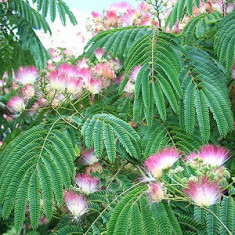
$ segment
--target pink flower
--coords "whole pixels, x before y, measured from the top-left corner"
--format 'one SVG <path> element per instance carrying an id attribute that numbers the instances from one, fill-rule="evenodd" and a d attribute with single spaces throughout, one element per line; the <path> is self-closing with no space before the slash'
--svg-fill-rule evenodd
<path id="1" fill-rule="evenodd" d="M 112 10 L 108 10 L 106 13 L 106 17 L 105 24 L 107 28 L 112 27 L 110 26 L 115 26 L 116 22 L 117 24 L 117 18 L 118 20 L 117 16 L 116 11 Z"/>
<path id="2" fill-rule="evenodd" d="M 95 55 L 98 61 L 100 61 L 104 52 L 105 51 L 101 48 L 97 48 L 94 52 Z"/>
<path id="3" fill-rule="evenodd" d="M 121 13 L 125 13 L 127 10 L 132 9 L 132 6 L 127 2 L 126 2 L 122 1 L 124 2 L 114 3 L 110 6 L 109 10 L 113 10 Z"/>
<path id="4" fill-rule="evenodd" d="M 97 12 L 92 11 L 94 12 L 91 13 L 93 18 L 97 21 L 101 21 L 102 17 L 103 18 L 101 14 Z"/>
<path id="5" fill-rule="evenodd" d="M 99 182 L 98 178 L 93 178 L 92 176 L 85 174 L 77 174 L 75 180 L 76 185 L 78 186 L 81 191 L 87 194 L 93 193 L 93 192 L 97 191 L 97 187 L 99 183 Z"/>
<path id="6" fill-rule="evenodd" d="M 93 94 L 97 94 L 101 92 L 100 91 L 102 90 L 102 81 L 99 79 L 90 78 L 87 83 L 87 85 L 86 89 Z"/>
<path id="7" fill-rule="evenodd" d="M 66 76 L 67 78 L 74 77 L 79 77 L 79 72 L 78 68 L 70 64 L 66 63 L 67 64 L 62 64 L 58 67 L 57 71 L 58 69 L 58 74 L 62 75 L 60 74 L 62 74 Z"/>
<path id="8" fill-rule="evenodd" d="M 139 24 L 147 26 L 152 25 L 152 19 L 151 15 L 147 14 L 143 15 L 143 17 L 141 19 L 141 23 Z"/>
<path id="9" fill-rule="evenodd" d="M 3 144 L 3 141 L 0 141 L 0 148 Z"/>
<path id="10" fill-rule="evenodd" d="M 141 3 L 137 6 L 138 11 L 139 10 L 145 12 L 149 12 L 151 8 L 151 5 L 145 2 L 143 2 Z"/>
<path id="11" fill-rule="evenodd" d="M 220 166 L 226 161 L 230 158 L 227 156 L 229 152 L 228 150 L 222 147 L 211 145 L 207 145 L 202 147 L 201 148 L 198 155 L 199 157 L 199 158 L 203 159 L 203 163 L 205 164 L 209 164 L 213 166 Z"/>
<path id="12" fill-rule="evenodd" d="M 84 58 L 80 60 L 77 62 L 77 67 L 80 69 L 89 68 L 89 67 L 86 60 L 88 59 Z"/>
<path id="13" fill-rule="evenodd" d="M 81 216 L 89 211 L 88 206 L 88 204 L 86 198 L 81 195 L 79 195 L 72 191 L 69 191 L 64 193 L 64 197 L 66 205 L 70 212 L 77 218 L 81 217 Z"/>
<path id="14" fill-rule="evenodd" d="M 71 94 L 75 94 L 79 93 L 82 89 L 82 80 L 80 79 L 74 78 L 70 78 L 67 82 L 66 88 L 67 86 L 67 92 Z"/>
<path id="15" fill-rule="evenodd" d="M 129 81 L 128 82 L 125 87 L 124 90 L 125 92 L 133 94 L 131 93 L 134 93 L 135 88 L 135 84 Z"/>
<path id="16" fill-rule="evenodd" d="M 220 188 L 217 182 L 211 182 L 205 177 L 202 178 L 197 181 L 198 182 L 190 181 L 188 183 L 187 189 L 183 189 L 183 190 L 191 199 L 195 204 L 201 207 L 206 206 L 204 207 L 208 207 L 211 205 L 215 204 L 218 199 L 221 195 Z"/>
<path id="17" fill-rule="evenodd" d="M 139 72 L 142 66 L 140 65 L 138 65 L 134 67 L 132 71 L 130 76 L 130 80 L 135 82 Z"/>
<path id="18" fill-rule="evenodd" d="M 179 155 L 178 151 L 174 148 L 172 148 L 168 147 L 157 153 L 147 158 L 147 159 L 145 162 L 145 164 L 147 168 L 152 174 L 154 177 L 158 178 L 162 176 L 163 171 L 169 168 L 179 159 Z"/>
<path id="19" fill-rule="evenodd" d="M 133 25 L 135 21 L 136 21 L 138 17 L 137 18 L 137 14 L 136 10 L 128 10 L 125 14 L 124 12 L 123 18 L 123 22 L 125 26 Z"/>
<path id="20" fill-rule="evenodd" d="M 28 84 L 21 90 L 21 96 L 22 94 L 23 98 L 29 99 L 33 97 L 34 95 L 34 87 Z"/>
<path id="21" fill-rule="evenodd" d="M 6 86 L 6 82 L 4 80 L 0 80 L 0 88 L 4 86 L 5 84 Z"/>
<path id="22" fill-rule="evenodd" d="M 100 76 L 104 77 L 108 79 L 111 79 L 116 77 L 115 72 L 113 70 L 114 64 L 110 63 L 100 63 L 96 65 L 94 71 L 98 76 Z"/>
<path id="23" fill-rule="evenodd" d="M 10 111 L 14 113 L 17 112 L 22 112 L 25 108 L 24 100 L 21 98 L 16 96 L 14 97 L 10 100 L 8 101 L 7 106 Z"/>
<path id="24" fill-rule="evenodd" d="M 16 76 L 16 81 L 24 85 L 29 84 L 33 84 L 38 76 L 38 73 L 36 68 L 32 66 L 27 66 L 23 67 L 19 68 L 19 69 Z"/>
<path id="25" fill-rule="evenodd" d="M 155 202 L 159 202 L 166 197 L 166 189 L 163 185 L 162 183 L 152 183 L 152 184 L 149 191 L 149 195 L 152 201 Z"/>
<path id="26" fill-rule="evenodd" d="M 83 151 L 81 155 L 82 163 L 85 165 L 92 165 L 98 162 L 98 159 L 96 155 L 94 155 L 94 149 L 89 149 L 91 150 L 88 150 L 84 152 Z"/>
<path id="27" fill-rule="evenodd" d="M 58 69 L 57 71 L 53 71 L 50 73 L 48 77 L 49 77 L 50 84 L 52 89 L 56 90 L 57 91 L 61 92 L 65 91 L 66 85 L 66 78 L 64 74 L 59 74 Z"/>
<path id="28" fill-rule="evenodd" d="M 185 156 L 185 161 L 195 162 L 194 161 L 195 157 L 198 157 L 198 154 L 194 152 L 192 153 L 186 157 Z"/>

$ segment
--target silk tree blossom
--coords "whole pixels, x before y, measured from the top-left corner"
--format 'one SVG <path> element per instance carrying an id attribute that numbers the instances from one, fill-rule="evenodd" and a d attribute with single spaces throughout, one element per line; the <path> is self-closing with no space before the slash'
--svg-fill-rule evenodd
<path id="1" fill-rule="evenodd" d="M 77 194 L 76 193 L 72 191 L 67 191 L 69 192 L 64 192 L 64 198 L 66 205 L 70 212 L 74 215 L 76 219 L 80 219 L 78 218 L 81 217 L 81 216 L 89 211 L 88 207 L 88 203 L 86 198 L 84 196 Z"/>
<path id="2" fill-rule="evenodd" d="M 101 21 L 103 17 L 100 13 L 92 11 L 92 13 L 91 13 L 93 18 L 97 21 L 100 22 L 101 22 Z"/>
<path id="3" fill-rule="evenodd" d="M 115 10 L 108 10 L 106 13 L 106 19 L 104 21 L 105 27 L 107 28 L 116 26 L 117 22 L 117 14 Z"/>
<path id="4" fill-rule="evenodd" d="M 33 84 L 37 78 L 38 77 L 38 73 L 37 69 L 33 66 L 27 66 L 19 68 L 18 72 L 17 73 L 16 78 L 15 80 L 19 83 L 24 85 L 29 84 Z"/>
<path id="5" fill-rule="evenodd" d="M 68 63 L 64 63 L 66 64 L 62 64 L 58 67 L 57 71 L 58 69 L 58 74 L 62 74 L 66 76 L 68 78 L 79 77 L 79 69 L 75 66 L 72 65 Z"/>
<path id="6" fill-rule="evenodd" d="M 59 74 L 58 70 L 54 71 L 53 71 L 49 74 L 48 78 L 49 78 L 51 88 L 59 92 L 61 92 L 65 91 L 66 87 L 66 78 L 64 74 Z"/>
<path id="7" fill-rule="evenodd" d="M 115 3 L 111 4 L 110 8 L 109 9 L 109 10 L 113 10 L 120 13 L 124 13 L 128 10 L 133 8 L 132 7 L 128 2 L 122 1 L 124 2 Z"/>
<path id="8" fill-rule="evenodd" d="M 208 145 L 201 147 L 201 148 L 198 155 L 199 155 L 199 158 L 203 159 L 203 163 L 206 164 L 208 164 L 214 166 L 220 166 L 226 161 L 229 159 L 228 155 L 229 151 L 223 147 L 216 146 L 212 145 Z"/>
<path id="9" fill-rule="evenodd" d="M 0 80 L 0 88 L 6 85 L 6 82 L 4 80 Z"/>
<path id="10" fill-rule="evenodd" d="M 86 89 L 90 92 L 92 93 L 90 94 L 97 94 L 101 92 L 102 88 L 102 81 L 103 80 L 99 79 L 90 78 L 87 83 L 87 85 Z"/>
<path id="11" fill-rule="evenodd" d="M 165 198 L 166 196 L 166 190 L 165 186 L 161 183 L 155 182 L 156 183 L 152 183 L 152 184 L 149 188 L 149 194 L 151 201 L 155 202 L 159 202 Z"/>
<path id="12" fill-rule="evenodd" d="M 142 66 L 140 65 L 138 65 L 134 67 L 132 71 L 130 76 L 130 80 L 135 82 L 137 78 L 139 72 Z"/>
<path id="13" fill-rule="evenodd" d="M 147 166 L 148 171 L 150 171 L 154 177 L 159 178 L 162 176 L 164 170 L 165 170 L 171 167 L 179 158 L 180 157 L 178 152 L 176 148 L 172 148 L 168 147 L 164 149 L 149 157 L 145 162 L 146 168 Z"/>
<path id="14" fill-rule="evenodd" d="M 101 61 L 102 55 L 103 57 L 104 50 L 101 48 L 97 48 L 94 52 L 95 55 L 98 61 Z"/>
<path id="15" fill-rule="evenodd" d="M 35 92 L 34 91 L 34 87 L 31 85 L 27 84 L 21 91 L 21 96 L 22 94 L 23 98 L 28 99 L 32 98 L 34 96 Z"/>
<path id="16" fill-rule="evenodd" d="M 182 190 L 191 198 L 191 199 L 195 204 L 201 207 L 208 207 L 216 203 L 219 198 L 220 198 L 221 194 L 221 189 L 217 182 L 215 181 L 213 182 L 208 180 L 208 178 L 204 177 L 200 179 L 199 178 L 196 182 L 194 181 L 189 181 L 188 184 L 187 188 Z"/>
<path id="17" fill-rule="evenodd" d="M 134 93 L 135 89 L 135 84 L 130 81 L 129 80 L 124 89 L 125 92 L 133 94 L 131 93 Z"/>
<path id="18" fill-rule="evenodd" d="M 66 84 L 67 92 L 71 94 L 75 94 L 79 93 L 82 89 L 82 81 L 81 79 L 73 78 L 69 78 L 69 79 Z"/>
<path id="19" fill-rule="evenodd" d="M 87 60 L 88 59 L 84 58 L 78 61 L 76 66 L 80 69 L 85 69 L 89 68 L 89 65 L 87 64 Z"/>
<path id="20" fill-rule="evenodd" d="M 16 96 L 14 97 L 8 101 L 7 106 L 9 110 L 13 113 L 16 113 L 21 112 L 25 109 L 25 105 L 24 100 L 20 97 Z"/>
<path id="21" fill-rule="evenodd" d="M 97 189 L 99 182 L 98 178 L 93 178 L 92 176 L 85 174 L 77 174 L 75 180 L 76 185 L 79 187 L 79 191 L 80 190 L 86 194 L 89 194 L 94 192 L 98 190 Z"/>
<path id="22" fill-rule="evenodd" d="M 98 163 L 98 159 L 96 155 L 94 153 L 94 149 L 92 149 L 82 152 L 81 156 L 82 164 L 85 165 L 95 165 L 93 164 Z"/>

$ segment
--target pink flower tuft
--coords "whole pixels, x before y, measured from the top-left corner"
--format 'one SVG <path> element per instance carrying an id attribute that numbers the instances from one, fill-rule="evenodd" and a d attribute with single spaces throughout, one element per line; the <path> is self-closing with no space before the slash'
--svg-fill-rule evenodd
<path id="1" fill-rule="evenodd" d="M 67 92 L 71 94 L 75 94 L 79 93 L 82 89 L 82 80 L 80 79 L 74 78 L 70 78 L 67 82 L 66 86 L 67 88 Z"/>
<path id="2" fill-rule="evenodd" d="M 57 68 L 59 74 L 63 74 L 64 75 L 68 78 L 75 77 L 79 77 L 79 72 L 78 68 L 70 64 L 66 63 L 67 64 L 61 64 L 58 68 L 58 70 Z"/>
<path id="3" fill-rule="evenodd" d="M 140 65 L 138 65 L 134 67 L 131 74 L 130 79 L 130 80 L 135 82 L 139 72 L 142 66 Z"/>
<path id="4" fill-rule="evenodd" d="M 177 150 L 178 149 L 168 147 L 157 153 L 149 157 L 145 162 L 145 164 L 147 168 L 152 174 L 154 177 L 159 178 L 162 176 L 163 171 L 171 167 L 179 158 L 179 154 Z"/>
<path id="5" fill-rule="evenodd" d="M 83 165 L 92 165 L 98 162 L 98 159 L 96 155 L 94 155 L 94 149 L 89 149 L 91 150 L 88 150 L 84 152 L 82 152 L 81 157 Z"/>
<path id="6" fill-rule="evenodd" d="M 63 74 L 59 74 L 58 70 L 54 71 L 52 71 L 49 75 L 48 77 L 50 82 L 51 88 L 57 91 L 61 92 L 65 91 L 66 85 L 66 76 Z"/>
<path id="7" fill-rule="evenodd" d="M 109 10 L 113 10 L 121 13 L 125 13 L 126 11 L 132 9 L 132 7 L 128 2 L 122 1 L 124 2 L 114 3 L 110 6 Z"/>
<path id="8" fill-rule="evenodd" d="M 90 78 L 87 83 L 87 85 L 86 89 L 93 94 L 97 94 L 101 92 L 100 91 L 102 90 L 102 83 L 101 79 L 98 79 Z"/>
<path id="9" fill-rule="evenodd" d="M 221 195 L 220 188 L 217 182 L 211 182 L 205 177 L 203 178 L 198 180 L 197 182 L 193 181 L 190 181 L 189 180 L 187 189 L 183 189 L 183 190 L 191 199 L 195 204 L 201 207 L 206 206 L 204 207 L 208 207 L 216 203 L 216 202 L 219 198 Z"/>
<path id="10" fill-rule="evenodd" d="M 192 153 L 186 157 L 185 156 L 185 161 L 195 162 L 194 161 L 195 157 L 198 157 L 198 154 L 194 152 Z"/>
<path id="11" fill-rule="evenodd" d="M 21 96 L 22 94 L 23 98 L 29 99 L 33 97 L 34 95 L 34 87 L 30 85 L 27 84 L 21 91 Z"/>
<path id="12" fill-rule="evenodd" d="M 199 152 L 199 158 L 201 158 L 203 159 L 203 163 L 212 165 L 213 166 L 220 166 L 226 161 L 230 158 L 227 156 L 229 152 L 228 150 L 222 147 L 211 145 L 207 145 L 202 147 L 201 148 Z"/>
<path id="13" fill-rule="evenodd" d="M 18 73 L 17 71 L 16 81 L 24 85 L 29 84 L 33 84 L 38 76 L 38 72 L 36 68 L 32 66 L 27 66 L 19 68 Z"/>
<path id="14" fill-rule="evenodd" d="M 81 217 L 81 216 L 89 211 L 88 206 L 88 204 L 86 198 L 81 195 L 79 195 L 72 191 L 67 191 L 69 192 L 64 192 L 64 197 L 66 205 L 70 212 L 77 218 Z"/>
<path id="15" fill-rule="evenodd" d="M 86 193 L 87 194 L 93 193 L 93 192 L 97 191 L 97 187 L 99 183 L 99 182 L 98 178 L 93 178 L 92 176 L 85 174 L 77 174 L 75 180 L 76 184 L 82 192 Z"/>
<path id="16" fill-rule="evenodd" d="M 164 184 L 156 183 L 152 183 L 151 187 L 150 188 L 149 193 L 150 199 L 154 202 L 160 202 L 166 195 L 166 188 L 162 185 Z"/>
<path id="17" fill-rule="evenodd" d="M 97 48 L 94 52 L 95 55 L 98 61 L 101 61 L 102 56 L 104 52 L 105 51 L 101 48 Z"/>
<path id="18" fill-rule="evenodd" d="M 10 111 L 14 113 L 17 112 L 22 112 L 25 108 L 24 100 L 21 98 L 16 96 L 14 97 L 10 100 L 8 101 L 7 106 Z"/>

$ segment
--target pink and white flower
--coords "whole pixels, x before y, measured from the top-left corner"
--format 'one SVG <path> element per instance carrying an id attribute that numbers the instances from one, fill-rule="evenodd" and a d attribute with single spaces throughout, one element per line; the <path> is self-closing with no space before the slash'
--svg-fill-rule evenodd
<path id="1" fill-rule="evenodd" d="M 83 165 L 92 165 L 98 162 L 98 158 L 97 157 L 94 153 L 94 149 L 92 149 L 82 152 L 81 157 L 81 158 Z"/>
<path id="2" fill-rule="evenodd" d="M 34 91 L 34 87 L 28 84 L 21 90 L 21 96 L 22 94 L 23 98 L 29 99 L 33 97 L 35 93 Z"/>
<path id="3" fill-rule="evenodd" d="M 70 78 L 67 82 L 66 86 L 67 88 L 67 92 L 71 94 L 75 94 L 79 93 L 82 89 L 82 80 L 80 79 L 74 78 Z"/>
<path id="4" fill-rule="evenodd" d="M 94 52 L 95 55 L 98 61 L 101 61 L 102 56 L 104 52 L 105 51 L 101 48 L 97 48 Z"/>
<path id="5" fill-rule="evenodd" d="M 147 158 L 147 159 L 145 162 L 146 168 L 147 166 L 148 171 L 150 171 L 154 177 L 159 178 L 162 176 L 164 170 L 165 170 L 171 167 L 179 158 L 180 157 L 178 152 L 177 149 L 168 147 L 161 151 Z"/>
<path id="6" fill-rule="evenodd" d="M 93 178 L 92 176 L 85 174 L 77 174 L 75 179 L 76 185 L 80 188 L 78 189 L 87 194 L 88 194 L 92 193 L 96 191 L 97 191 L 97 189 L 99 182 L 98 178 Z"/>
<path id="7" fill-rule="evenodd" d="M 100 92 L 102 89 L 102 81 L 103 80 L 99 79 L 90 78 L 87 83 L 87 85 L 86 89 L 90 92 L 92 93 L 90 94 L 96 94 L 100 93 Z"/>
<path id="8" fill-rule="evenodd" d="M 37 78 L 38 77 L 38 73 L 37 69 L 33 66 L 27 66 L 23 67 L 19 68 L 19 69 L 16 76 L 16 81 L 24 85 L 29 84 L 33 84 Z"/>
<path id="9" fill-rule="evenodd" d="M 64 63 L 66 64 L 62 64 L 58 67 L 57 71 L 58 69 L 58 74 L 60 75 L 62 74 L 68 78 L 74 77 L 76 77 L 74 78 L 79 77 L 79 69 L 76 67 L 68 63 Z"/>
<path id="10" fill-rule="evenodd" d="M 139 72 L 142 66 L 140 65 L 138 65 L 134 67 L 130 76 L 130 80 L 135 82 Z"/>
<path id="11" fill-rule="evenodd" d="M 166 197 L 166 189 L 162 183 L 161 183 L 155 182 L 157 183 L 152 183 L 152 184 L 149 189 L 149 194 L 151 201 L 155 202 L 159 202 Z"/>
<path id="12" fill-rule="evenodd" d="M 0 80 L 0 88 L 6 85 L 6 82 L 4 80 Z"/>
<path id="13" fill-rule="evenodd" d="M 226 161 L 229 159 L 228 155 L 229 151 L 226 149 L 222 147 L 211 145 L 207 145 L 202 147 L 201 148 L 199 152 L 199 158 L 203 159 L 203 163 L 206 164 L 208 164 L 214 166 L 220 166 Z"/>
<path id="14" fill-rule="evenodd" d="M 10 100 L 8 101 L 7 106 L 10 111 L 14 113 L 17 112 L 22 112 L 25 108 L 24 100 L 20 97 L 16 96 L 14 97 Z"/>
<path id="15" fill-rule="evenodd" d="M 209 181 L 206 177 L 202 177 L 204 178 L 199 179 L 195 182 L 196 181 L 189 181 L 188 184 L 187 188 L 182 190 L 191 198 L 191 199 L 195 204 L 201 207 L 206 206 L 204 207 L 208 207 L 216 203 L 220 196 L 221 196 L 221 191 L 220 193 L 221 188 L 219 186 L 217 182 L 213 182 Z"/>
<path id="16" fill-rule="evenodd" d="M 69 191 L 64 193 L 64 197 L 66 205 L 70 212 L 77 218 L 81 217 L 81 216 L 89 211 L 88 207 L 88 203 L 85 197 L 81 195 L 77 194 L 76 193 L 72 191 Z"/>
<path id="17" fill-rule="evenodd" d="M 66 76 L 65 78 L 64 74 L 59 74 L 57 69 L 57 71 L 53 71 L 49 74 L 48 78 L 49 78 L 51 88 L 57 91 L 61 92 L 65 91 L 66 87 Z"/>
<path id="18" fill-rule="evenodd" d="M 124 13 L 128 10 L 133 8 L 132 7 L 128 2 L 126 2 L 122 1 L 124 2 L 114 3 L 110 6 L 109 10 L 113 10 L 118 12 L 120 13 Z"/>

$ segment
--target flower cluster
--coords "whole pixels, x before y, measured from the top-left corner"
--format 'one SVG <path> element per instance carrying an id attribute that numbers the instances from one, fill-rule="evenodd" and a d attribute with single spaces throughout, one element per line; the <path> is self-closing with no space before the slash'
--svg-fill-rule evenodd
<path id="1" fill-rule="evenodd" d="M 74 180 L 75 181 L 75 185 L 73 189 L 73 191 L 65 192 L 65 200 L 67 207 L 71 213 L 75 218 L 75 219 L 79 219 L 81 216 L 89 211 L 88 205 L 88 201 L 86 196 L 97 191 L 98 189 L 99 183 L 100 183 L 98 178 L 90 176 L 92 175 L 90 174 L 96 171 L 101 172 L 102 172 L 102 166 L 98 163 L 98 159 L 96 155 L 94 155 L 94 150 L 92 149 L 82 152 L 81 159 L 81 163 L 86 166 L 87 166 L 85 169 L 85 173 L 77 173 L 77 174 Z M 79 194 L 76 192 L 77 190 Z"/>
<path id="2" fill-rule="evenodd" d="M 101 31 L 114 28 L 135 25 L 150 25 L 154 24 L 158 27 L 158 22 L 154 19 L 155 17 L 151 14 L 149 13 L 151 8 L 151 5 L 145 2 L 140 3 L 135 10 L 128 2 L 121 2 L 119 3 L 115 3 L 110 6 L 103 15 L 97 12 L 92 12 L 92 15 L 93 25 L 88 25 L 88 30 L 90 30 L 95 34 Z"/>
<path id="3" fill-rule="evenodd" d="M 7 106 L 10 112 L 15 113 L 19 113 L 23 111 L 24 111 L 25 107 L 30 99 L 35 96 L 35 90 L 33 85 L 38 77 L 39 76 L 38 72 L 36 68 L 32 66 L 27 66 L 19 68 L 18 72 L 13 76 L 14 80 L 12 85 L 12 89 L 16 91 L 20 90 L 19 91 L 19 94 L 8 101 Z M 9 92 L 9 91 L 5 89 L 4 92 Z"/>
<path id="4" fill-rule="evenodd" d="M 182 190 L 182 196 L 193 202 L 200 207 L 207 207 L 216 203 L 221 196 L 223 191 L 223 185 L 225 187 L 226 177 L 229 177 L 229 173 L 223 165 L 223 163 L 229 159 L 228 154 L 228 150 L 222 147 L 211 145 L 205 145 L 200 148 L 198 152 L 194 152 L 188 155 L 185 159 L 185 167 L 179 166 L 172 168 L 175 163 L 180 159 L 180 155 L 176 148 L 168 147 L 156 153 L 145 160 L 145 165 L 147 168 L 149 176 L 147 181 L 150 181 L 149 188 L 149 194 L 151 201 L 159 202 L 163 199 L 169 198 L 173 195 L 167 194 L 167 188 L 165 185 L 165 178 L 175 184 L 181 186 Z M 182 177 L 182 173 L 189 166 L 194 174 L 189 177 Z M 169 186 L 169 181 L 166 182 Z"/>

